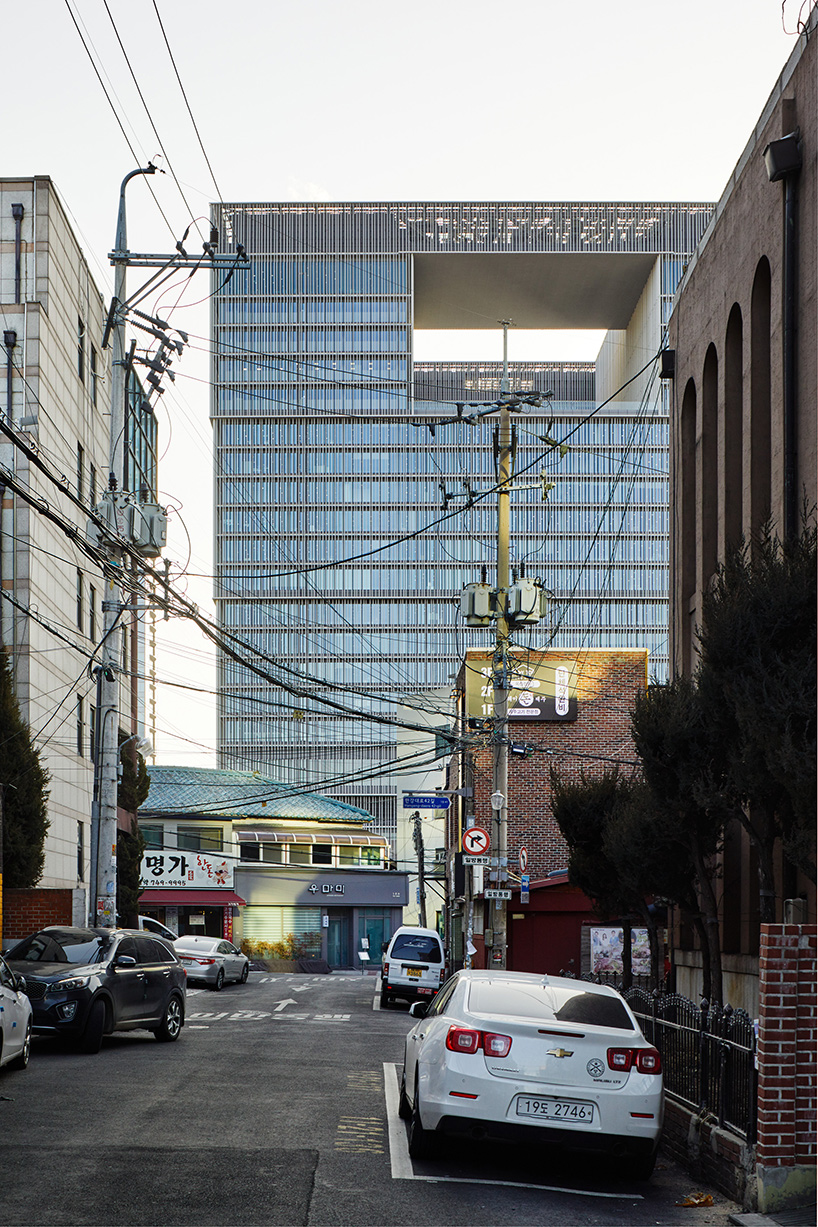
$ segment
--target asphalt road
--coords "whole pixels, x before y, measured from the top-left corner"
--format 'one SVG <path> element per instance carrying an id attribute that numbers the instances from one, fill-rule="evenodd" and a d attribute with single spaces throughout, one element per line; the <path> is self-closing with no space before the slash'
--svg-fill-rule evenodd
<path id="1" fill-rule="evenodd" d="M 721 1227 L 738 1208 L 713 1190 L 714 1207 L 690 1209 L 677 1204 L 702 1188 L 671 1162 L 661 1158 L 653 1179 L 643 1186 L 629 1182 L 587 1160 L 546 1162 L 534 1150 L 445 1142 L 435 1162 L 411 1163 L 404 1124 L 397 1118 L 397 1088 L 409 1019 L 405 1007 L 378 1009 L 376 977 L 338 973 L 317 977 L 252 974 L 246 986 L 229 986 L 220 993 L 189 989 L 186 1028 L 177 1044 L 159 1044 L 146 1032 L 125 1033 L 106 1039 L 98 1056 L 83 1056 L 38 1039 L 27 1072 L 0 1071 L 0 1221 L 3 1227 L 88 1224 L 187 1227 L 216 1225 L 385 1227 L 421 1224 L 473 1227 L 500 1224 L 549 1226 L 691 1224 Z"/>

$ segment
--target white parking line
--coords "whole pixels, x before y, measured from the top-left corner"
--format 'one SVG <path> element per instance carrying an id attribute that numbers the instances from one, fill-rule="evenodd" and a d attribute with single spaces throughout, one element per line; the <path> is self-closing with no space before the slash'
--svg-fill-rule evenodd
<path id="1" fill-rule="evenodd" d="M 398 1115 L 398 1087 L 397 1064 L 384 1062 L 383 1068 L 392 1179 L 409 1179 L 435 1183 L 441 1182 L 450 1183 L 482 1184 L 501 1187 L 524 1188 L 594 1198 L 625 1200 L 644 1200 L 643 1195 L 635 1193 L 628 1194 L 594 1191 L 514 1181 L 486 1180 L 440 1175 L 433 1176 L 417 1175 L 409 1155 L 405 1127 Z"/>

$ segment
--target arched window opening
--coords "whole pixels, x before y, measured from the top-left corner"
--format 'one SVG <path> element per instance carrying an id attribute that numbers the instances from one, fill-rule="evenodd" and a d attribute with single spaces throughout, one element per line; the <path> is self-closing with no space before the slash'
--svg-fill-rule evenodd
<path id="1" fill-rule="evenodd" d="M 740 307 L 734 303 L 729 315 L 725 343 L 725 388 L 723 473 L 724 477 L 724 520 L 725 542 L 726 547 L 737 544 L 743 532 L 743 322 Z"/>

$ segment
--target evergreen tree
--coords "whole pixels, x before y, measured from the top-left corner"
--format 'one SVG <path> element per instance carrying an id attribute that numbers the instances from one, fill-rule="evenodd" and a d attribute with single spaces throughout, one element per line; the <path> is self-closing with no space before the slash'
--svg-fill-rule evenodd
<path id="1" fill-rule="evenodd" d="M 723 772 L 727 785 L 741 802 L 737 817 L 747 830 L 758 854 L 761 923 L 775 921 L 774 849 L 779 839 L 790 862 L 815 881 L 816 769 L 816 528 L 809 521 L 799 537 L 782 543 L 765 530 L 749 550 L 744 544 L 730 552 L 704 599 L 698 686 L 723 751 Z"/>
<path id="2" fill-rule="evenodd" d="M 34 744 L 29 726 L 23 721 L 13 689 L 8 657 L 0 651 L 0 788 L 2 792 L 3 826 L 3 885 L 8 888 L 26 888 L 35 886 L 42 877 L 45 857 L 44 846 L 46 834 L 50 825 L 47 812 L 49 774 L 41 765 L 39 752 Z"/>
<path id="3" fill-rule="evenodd" d="M 120 741 L 130 742 L 120 746 L 121 773 L 118 788 L 117 803 L 119 808 L 126 810 L 132 814 L 130 834 L 120 828 L 117 833 L 117 903 L 118 923 L 126 927 L 136 927 L 139 907 L 138 903 L 144 884 L 141 880 L 141 865 L 145 847 L 145 842 L 136 817 L 136 812 L 148 795 L 150 787 L 150 777 L 144 757 L 135 748 L 130 738 L 124 737 Z"/>
<path id="4" fill-rule="evenodd" d="M 145 884 L 141 880 L 141 864 L 146 842 L 134 816 L 131 821 L 130 834 L 120 828 L 117 832 L 117 924 L 126 927 L 136 927 L 139 908 L 138 901 Z"/>

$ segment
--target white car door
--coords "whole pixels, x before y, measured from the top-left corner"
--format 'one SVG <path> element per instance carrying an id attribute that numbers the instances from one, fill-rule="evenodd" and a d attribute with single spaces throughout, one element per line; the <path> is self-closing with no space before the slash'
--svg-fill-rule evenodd
<path id="1" fill-rule="evenodd" d="M 15 990 L 11 970 L 0 960 L 0 1025 L 2 1029 L 2 1060 L 4 1064 L 19 1055 L 23 1048 L 25 1037 L 27 1014 L 24 1007 L 22 995 Z"/>
<path id="2" fill-rule="evenodd" d="M 440 1026 L 436 1020 L 444 1014 L 459 986 L 462 994 L 462 986 L 455 975 L 447 983 L 429 1005 L 426 1016 L 419 1020 L 407 1036 L 405 1047 L 405 1081 L 407 1094 L 413 1101 L 417 1064 L 428 1032 L 434 1027 Z"/>

